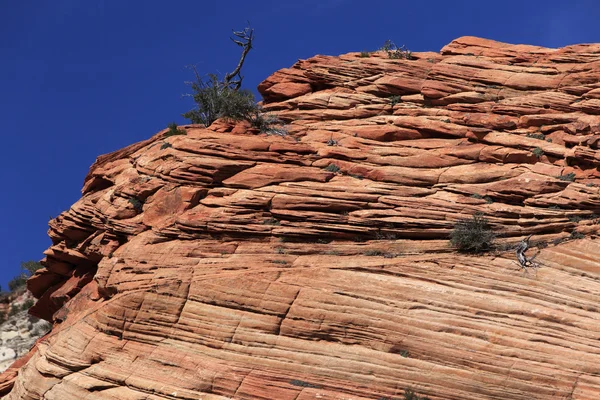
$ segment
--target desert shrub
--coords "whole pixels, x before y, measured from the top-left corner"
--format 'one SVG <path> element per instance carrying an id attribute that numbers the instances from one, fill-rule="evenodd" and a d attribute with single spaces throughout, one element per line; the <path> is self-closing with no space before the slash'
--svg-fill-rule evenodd
<path id="1" fill-rule="evenodd" d="M 324 168 L 326 171 L 336 173 L 340 171 L 340 167 L 335 164 L 329 164 L 328 166 Z"/>
<path id="2" fill-rule="evenodd" d="M 365 257 L 366 256 L 383 256 L 385 253 L 383 251 L 379 250 L 368 250 L 364 252 Z"/>
<path id="3" fill-rule="evenodd" d="M 128 199 L 129 202 L 137 212 L 141 212 L 143 208 L 143 204 L 144 204 L 142 201 L 135 197 L 132 197 Z"/>
<path id="4" fill-rule="evenodd" d="M 184 129 L 179 129 L 177 123 L 173 122 L 168 125 L 169 130 L 164 134 L 164 137 L 168 137 L 178 135 L 186 135 L 187 133 Z"/>
<path id="5" fill-rule="evenodd" d="M 570 239 L 574 239 L 573 240 L 577 239 L 581 239 L 585 238 L 585 235 L 582 233 L 575 230 L 570 233 Z"/>
<path id="6" fill-rule="evenodd" d="M 43 266 L 40 262 L 36 262 L 36 261 L 31 260 L 29 261 L 21 262 L 21 268 L 23 272 L 29 276 L 33 275 L 38 270 L 42 268 L 43 268 Z"/>
<path id="7" fill-rule="evenodd" d="M 538 158 L 540 158 L 543 154 L 544 156 L 544 151 L 539 147 L 537 147 L 531 152 Z"/>
<path id="8" fill-rule="evenodd" d="M 481 195 L 477 193 L 475 193 L 470 196 L 472 198 L 485 200 L 487 204 L 492 204 L 494 201 L 491 197 L 486 195 L 484 196 Z"/>
<path id="9" fill-rule="evenodd" d="M 360 56 L 362 58 L 368 58 L 370 57 L 370 53 L 367 51 L 361 51 Z"/>
<path id="10" fill-rule="evenodd" d="M 265 112 L 260 105 L 255 105 L 257 106 L 248 113 L 243 119 L 247 120 L 253 127 L 259 129 L 260 132 L 282 136 L 287 135 L 287 131 L 283 126 L 283 122 L 277 116 Z"/>
<path id="11" fill-rule="evenodd" d="M 542 133 L 537 134 L 533 133 L 527 133 L 525 137 L 532 138 L 540 140 L 545 140 L 545 135 Z"/>
<path id="12" fill-rule="evenodd" d="M 22 310 L 27 310 L 31 308 L 34 304 L 35 303 L 33 299 L 26 299 L 28 300 L 24 301 L 21 307 Z"/>
<path id="13" fill-rule="evenodd" d="M 196 72 L 196 81 L 187 83 L 191 86 L 193 92 L 192 97 L 197 107 L 183 114 L 184 117 L 190 119 L 192 123 L 197 123 L 205 125 L 207 127 L 219 118 L 228 118 L 234 120 L 242 120 L 256 111 L 258 107 L 251 92 L 246 90 L 237 90 L 229 86 L 226 82 L 220 81 L 216 74 L 209 74 L 207 79 L 203 79 Z"/>
<path id="14" fill-rule="evenodd" d="M 391 106 L 393 107 L 397 104 L 401 102 L 401 96 L 395 95 L 394 96 L 390 96 L 389 98 Z"/>
<path id="15" fill-rule="evenodd" d="M 430 400 L 428 397 L 419 395 L 409 388 L 406 388 L 405 391 L 404 396 L 404 400 Z"/>
<path id="16" fill-rule="evenodd" d="M 205 79 L 200 75 L 195 66 L 192 66 L 196 80 L 188 83 L 194 93 L 188 94 L 196 104 L 195 108 L 183 114 L 184 117 L 189 119 L 194 123 L 202 124 L 206 127 L 210 126 L 217 119 L 224 118 L 236 121 L 246 120 L 254 127 L 265 133 L 283 135 L 287 133 L 282 126 L 282 121 L 272 115 L 265 113 L 263 107 L 257 104 L 251 91 L 241 88 L 243 77 L 240 72 L 248 53 L 253 47 L 254 30 L 247 26 L 243 31 L 233 32 L 234 36 L 230 39 L 243 50 L 236 68 L 221 79 L 215 74 L 209 74 Z"/>
<path id="17" fill-rule="evenodd" d="M 24 274 L 22 274 L 15 277 L 11 280 L 8 283 L 9 290 L 12 292 L 26 285 L 27 276 Z"/>
<path id="18" fill-rule="evenodd" d="M 479 253 L 491 249 L 495 236 L 486 218 L 478 212 L 469 219 L 462 219 L 457 222 L 450 236 L 451 245 L 461 252 L 472 253 Z"/>
<path id="19" fill-rule="evenodd" d="M 406 49 L 404 45 L 399 48 L 392 40 L 387 40 L 381 48 L 381 51 L 387 52 L 388 58 L 393 59 L 405 59 L 409 60 L 412 59 L 412 53 L 410 50 Z"/>
<path id="20" fill-rule="evenodd" d="M 559 180 L 564 181 L 568 181 L 572 182 L 574 181 L 576 176 L 575 173 L 572 172 L 570 173 L 558 176 L 557 177 Z"/>

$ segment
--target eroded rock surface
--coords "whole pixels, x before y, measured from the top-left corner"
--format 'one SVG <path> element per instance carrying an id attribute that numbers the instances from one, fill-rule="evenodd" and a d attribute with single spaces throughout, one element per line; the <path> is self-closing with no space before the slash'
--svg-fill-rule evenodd
<path id="1" fill-rule="evenodd" d="M 50 223 L 53 246 L 46 253 L 45 268 L 28 281 L 28 288 L 40 299 L 31 312 L 55 323 L 55 327 L 22 362 L 17 379 L 3 374 L 1 389 L 8 399 L 280 399 L 399 399 L 408 387 L 433 399 L 597 399 L 600 395 L 600 268 L 600 242 L 596 239 L 600 210 L 600 149 L 600 44 L 551 49 L 462 37 L 435 53 L 414 53 L 411 60 L 388 59 L 382 52 L 363 58 L 358 52 L 335 57 L 317 56 L 275 73 L 260 85 L 265 107 L 286 121 L 289 137 L 254 135 L 247 126 L 220 121 L 207 128 L 189 125 L 185 136 L 164 137 L 165 130 L 146 141 L 98 159 L 86 179 L 81 200 Z M 475 256 L 460 255 L 448 246 L 448 236 L 457 220 L 484 212 L 503 243 L 511 245 L 530 233 L 540 249 L 540 269 L 523 272 L 511 251 Z"/>

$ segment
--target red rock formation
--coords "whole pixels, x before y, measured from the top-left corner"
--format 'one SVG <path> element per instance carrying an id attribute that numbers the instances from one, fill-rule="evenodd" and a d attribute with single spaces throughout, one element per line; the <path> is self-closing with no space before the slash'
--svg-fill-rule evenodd
<path id="1" fill-rule="evenodd" d="M 259 86 L 266 108 L 288 123 L 289 137 L 248 134 L 244 124 L 215 123 L 208 129 L 190 125 L 185 136 L 164 137 L 164 130 L 145 142 L 99 158 L 86 178 L 81 199 L 51 223 L 52 247 L 46 251 L 45 268 L 28 281 L 28 287 L 40 300 L 31 312 L 56 323 L 52 333 L 42 340 L 15 379 L 2 375 L 7 399 L 398 399 L 408 387 L 433 399 L 597 399 L 600 395 L 600 320 L 597 303 L 600 292 L 600 243 L 595 238 L 599 212 L 600 44 L 551 49 L 462 37 L 435 53 L 414 53 L 411 60 L 388 59 L 383 51 L 362 59 L 358 52 L 335 57 L 317 56 L 275 73 Z M 448 236 L 457 220 L 483 211 L 503 242 L 516 243 L 525 235 L 550 243 L 538 257 L 541 269 L 522 272 L 511 251 L 477 256 L 460 255 L 448 246 Z M 577 241 L 573 230 L 587 236 Z"/>

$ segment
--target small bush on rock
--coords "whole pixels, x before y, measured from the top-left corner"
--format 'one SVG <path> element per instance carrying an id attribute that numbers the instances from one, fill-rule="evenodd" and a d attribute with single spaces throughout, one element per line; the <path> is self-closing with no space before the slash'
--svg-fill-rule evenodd
<path id="1" fill-rule="evenodd" d="M 568 181 L 572 182 L 575 181 L 576 176 L 575 173 L 572 172 L 570 173 L 558 176 L 557 178 L 562 181 Z"/>
<path id="2" fill-rule="evenodd" d="M 8 283 L 9 290 L 12 292 L 26 285 L 27 276 L 25 274 L 21 274 L 21 275 L 15 277 L 11 280 Z"/>
<path id="3" fill-rule="evenodd" d="M 540 147 L 536 147 L 532 152 L 537 158 L 539 158 L 544 155 L 544 152 Z"/>
<path id="4" fill-rule="evenodd" d="M 186 135 L 187 133 L 184 129 L 179 129 L 176 123 L 174 122 L 173 122 L 168 125 L 169 130 L 164 134 L 164 137 L 167 137 L 179 135 Z"/>
<path id="5" fill-rule="evenodd" d="M 386 41 L 380 50 L 387 53 L 389 59 L 403 59 L 412 60 L 412 52 L 404 46 L 398 47 L 394 42 L 390 40 L 386 40 Z"/>
<path id="6" fill-rule="evenodd" d="M 491 249 L 495 236 L 491 229 L 487 220 L 482 214 L 477 213 L 470 219 L 462 219 L 457 222 L 450 236 L 451 245 L 461 252 L 470 253 L 480 253 Z"/>
<path id="7" fill-rule="evenodd" d="M 252 47 L 254 36 L 254 30 L 247 26 L 243 31 L 233 32 L 234 36 L 230 39 L 243 49 L 241 57 L 236 67 L 232 72 L 227 74 L 221 79 L 215 74 L 209 74 L 205 79 L 200 75 L 195 66 L 192 66 L 196 80 L 187 83 L 192 89 L 193 93 L 187 95 L 193 98 L 196 104 L 195 108 L 183 114 L 184 117 L 189 119 L 194 123 L 202 124 L 207 128 L 217 119 L 224 118 L 236 121 L 246 120 L 254 127 L 264 133 L 282 135 L 288 134 L 281 126 L 283 122 L 271 114 L 266 114 L 261 105 L 257 104 L 251 91 L 241 88 L 242 80 L 241 69 L 248 53 Z"/>

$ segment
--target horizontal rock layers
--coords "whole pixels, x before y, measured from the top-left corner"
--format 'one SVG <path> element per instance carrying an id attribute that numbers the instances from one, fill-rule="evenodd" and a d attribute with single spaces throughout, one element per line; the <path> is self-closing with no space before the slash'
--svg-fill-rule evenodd
<path id="1" fill-rule="evenodd" d="M 600 314 L 597 307 L 600 291 L 600 242 L 595 239 L 599 221 L 600 45 L 576 45 L 557 50 L 462 37 L 435 53 L 413 53 L 413 59 L 389 59 L 385 52 L 314 57 L 275 73 L 259 86 L 265 107 L 287 123 L 288 137 L 256 135 L 247 124 L 218 121 L 207 129 L 196 125 L 185 126 L 186 135 L 166 137 L 164 130 L 150 139 L 98 159 L 86 179 L 81 200 L 49 224 L 53 245 L 46 251 L 45 268 L 28 281 L 28 287 L 39 300 L 31 313 L 54 322 L 54 327 L 21 362 L 18 377 L 2 375 L 0 387 L 7 399 L 290 399 L 401 399 L 407 387 L 433 399 L 597 399 L 600 394 Z M 511 250 L 478 256 L 460 255 L 449 246 L 448 236 L 458 220 L 483 212 L 506 248 L 531 234 L 542 266 L 536 270 L 521 271 Z"/>

